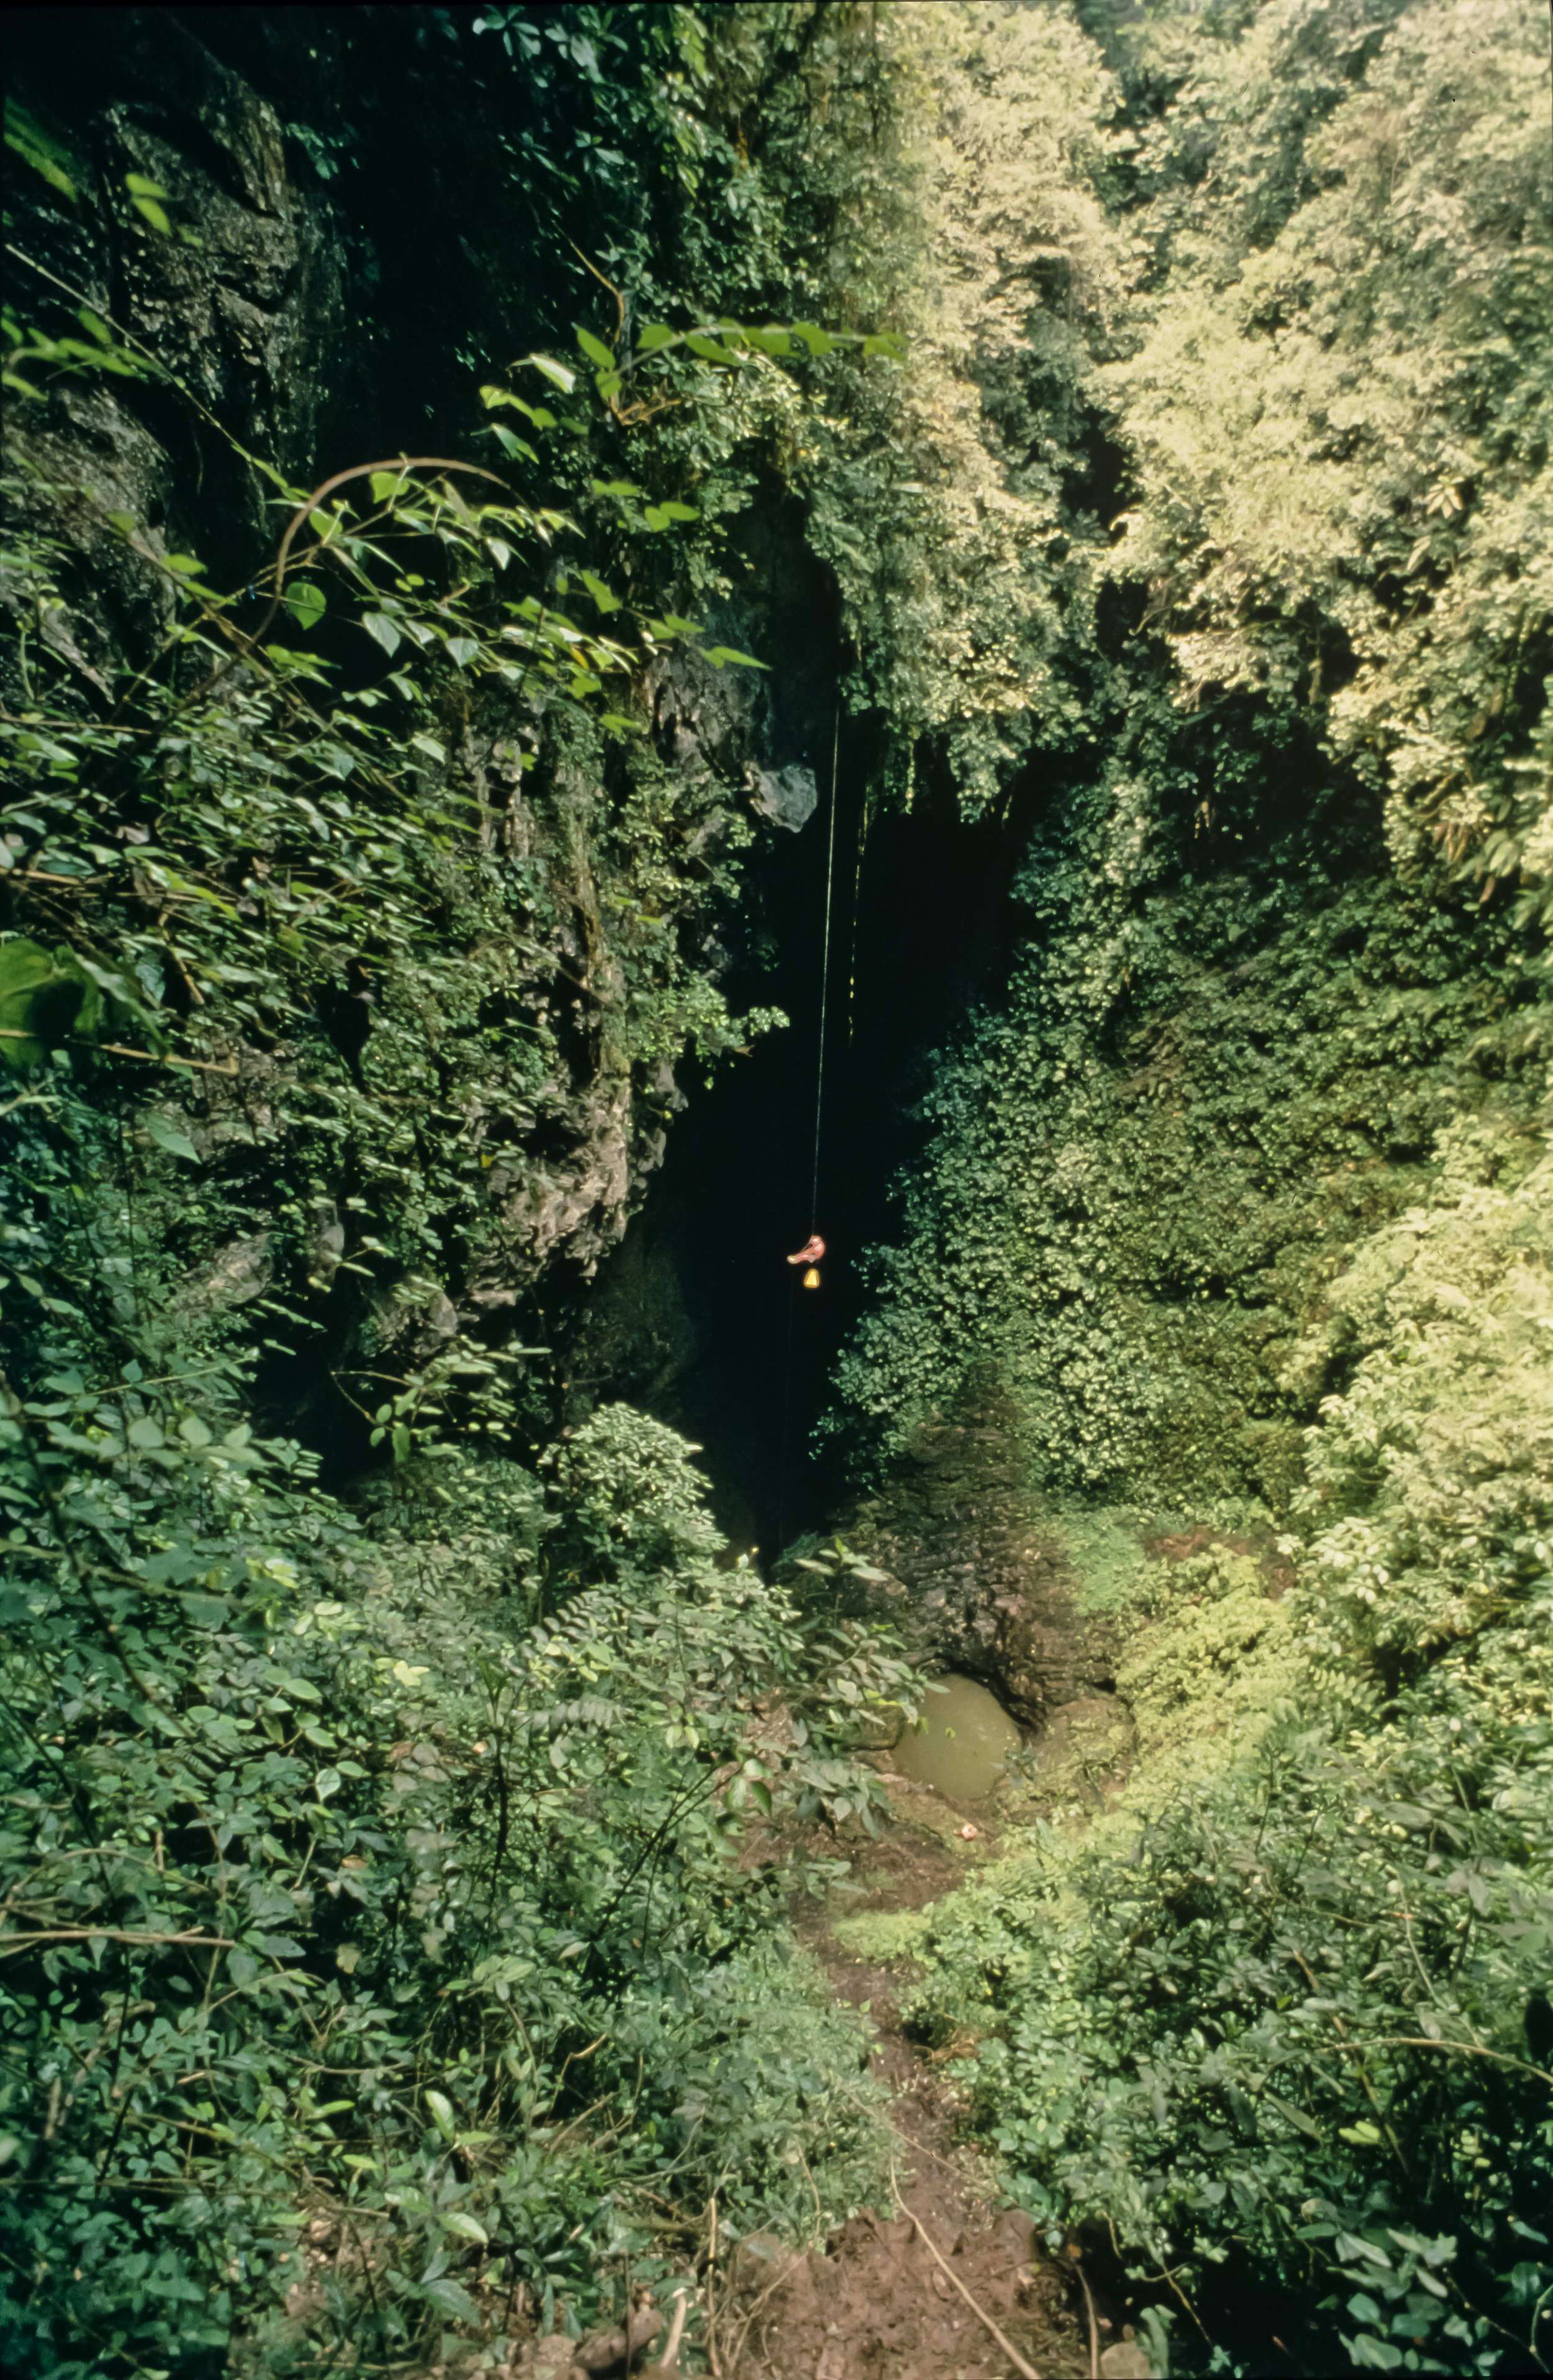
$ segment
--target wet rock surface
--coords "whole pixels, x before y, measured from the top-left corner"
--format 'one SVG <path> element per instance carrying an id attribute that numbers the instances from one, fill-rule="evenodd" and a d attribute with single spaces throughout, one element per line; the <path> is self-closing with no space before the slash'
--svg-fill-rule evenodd
<path id="1" fill-rule="evenodd" d="M 61 541 L 63 587 L 83 675 L 118 662 L 143 663 L 172 614 L 167 577 L 107 527 L 106 515 L 120 510 L 144 525 L 137 542 L 153 558 L 189 543 L 222 576 L 253 569 L 270 542 L 270 488 L 220 432 L 295 476 L 311 468 L 334 411 L 347 322 L 347 237 L 324 191 L 294 175 L 277 111 L 169 10 L 83 10 L 83 42 L 67 88 L 58 81 L 58 55 L 24 39 L 17 61 L 17 90 L 44 115 L 67 157 L 78 202 L 67 223 L 24 175 L 14 177 L 17 246 L 44 271 L 18 267 L 13 295 L 29 314 L 75 330 L 74 306 L 84 300 L 177 377 L 184 395 L 129 382 L 67 386 L 51 398 L 46 422 L 12 425 L 29 469 L 25 503 Z M 127 175 L 162 189 L 186 237 L 153 233 L 127 199 Z"/>
<path id="2" fill-rule="evenodd" d="M 1084 1632 L 1076 1621 L 1060 1541 L 1031 1494 L 1017 1432 L 1000 1401 L 988 1395 L 923 1425 L 895 1479 L 859 1509 L 846 1536 L 905 1589 L 892 1615 L 904 1621 L 917 1658 L 940 1669 L 960 1670 L 989 1686 L 1023 1726 L 1038 1730 L 1054 1711 L 1096 1686 Z"/>

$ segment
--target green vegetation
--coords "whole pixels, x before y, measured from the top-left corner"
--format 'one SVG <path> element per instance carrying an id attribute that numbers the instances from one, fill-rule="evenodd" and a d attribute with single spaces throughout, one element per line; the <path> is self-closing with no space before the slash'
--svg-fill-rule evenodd
<path id="1" fill-rule="evenodd" d="M 1033 1768 L 1025 1798 L 1049 1813 L 1023 1849 L 901 1933 L 916 2021 L 940 2044 L 978 2043 L 959 2070 L 1015 2195 L 1053 2230 L 1106 2226 L 1188 2367 L 1265 2370 L 1275 2331 L 1299 2367 L 1507 2372 L 1546 2363 L 1553 2165 L 1547 1988 L 1553 1951 L 1548 1691 L 1553 1443 L 1548 1437 L 1546 882 L 1548 426 L 1547 40 L 1529 11 L 1271 7 L 1227 18 L 1168 13 L 1107 35 L 1106 137 L 1086 154 L 1067 86 L 1065 399 L 1118 491 L 1105 538 L 1073 477 L 1042 565 L 1067 591 L 1050 662 L 1082 719 L 1072 742 L 1041 735 L 1050 793 L 1016 887 L 1029 924 L 1005 1001 L 973 1019 L 935 1072 L 896 1244 L 873 1255 L 874 1304 L 840 1366 L 831 1427 L 859 1463 L 886 1463 L 966 1385 L 995 1383 L 1070 1537 L 1079 1624 L 1103 1628 L 1134 1740 L 1099 1815 L 1092 1760 Z M 1049 309 L 962 367 L 981 395 L 977 455 L 1009 521 L 1021 491 L 997 439 L 1001 388 L 1057 338 Z M 1000 103 L 1018 84 L 986 63 L 1018 42 L 1071 42 L 1051 18 L 986 13 L 967 69 Z M 997 108 L 942 124 L 959 170 L 977 171 Z M 1025 169 L 1040 152 L 1051 77 L 998 153 Z M 1262 1556 L 1278 1531 L 1297 1584 L 1276 1596 Z"/>
<path id="2" fill-rule="evenodd" d="M 443 2355 L 444 2339 L 588 2320 L 686 2258 L 715 2199 L 725 2231 L 824 2227 L 880 2187 L 884 2137 L 857 2034 L 788 1953 L 769 1878 L 734 1864 L 750 1819 L 866 1811 L 878 1790 L 848 1749 L 915 1691 L 888 1638 L 725 1562 L 689 1447 L 646 1416 L 611 1406 L 559 1443 L 512 1312 L 575 1219 L 546 1167 L 611 1125 L 623 1220 L 632 1107 L 672 1095 L 673 1060 L 735 1050 L 780 1016 L 731 1017 L 701 952 L 753 832 L 711 767 L 667 767 L 645 735 L 643 681 L 676 650 L 703 679 L 762 666 L 678 608 L 716 595 L 721 517 L 745 499 L 715 468 L 807 411 L 790 360 L 895 345 L 841 327 L 748 328 L 685 300 L 604 340 L 585 325 L 483 385 L 484 443 L 338 471 L 310 492 L 227 430 L 193 384 L 43 262 L 23 283 L 35 320 L 6 319 L 9 626 L 0 1016 L 6 1073 L 0 1530 L 6 1536 L 0 2117 L 0 2361 L 38 2373 L 285 2371 Z M 229 589 L 58 434 L 103 385 L 129 387 L 223 448 L 268 533 L 251 584 Z M 378 1470 L 342 1504 L 275 1410 L 320 1352 Z M 628 116 L 680 147 L 682 79 L 706 80 L 699 28 L 651 23 Z M 86 203 L 44 130 L 18 117 L 10 145 L 60 211 Z M 176 241 L 176 194 L 137 176 L 126 187 L 150 238 Z M 591 18 L 577 11 L 570 62 L 587 75 Z M 533 26 L 483 22 L 521 55 Z M 677 181 L 695 222 L 695 140 Z"/>
<path id="3" fill-rule="evenodd" d="M 1 1520 L 6 1527 L 6 2273 L 0 2318 L 7 2362 L 40 2372 L 200 2365 L 238 2338 L 264 2369 L 434 2349 L 449 2325 L 509 2320 L 516 2289 L 583 2316 L 662 2262 L 714 2194 L 734 2229 L 836 2219 L 879 2182 L 881 2132 L 851 2023 L 778 1956 L 767 1886 L 730 1866 L 746 1815 L 792 1792 L 823 1795 L 855 1718 L 905 1691 L 909 1674 L 858 1627 L 807 1622 L 788 1597 L 745 1568 L 723 1571 L 684 1445 L 626 1408 L 605 1408 L 575 1440 L 552 1492 L 510 1461 L 429 1455 L 362 1524 L 312 1488 L 299 1450 L 252 1436 L 227 1378 L 179 1372 L 155 1331 L 119 1327 L 117 1381 L 77 1318 L 61 1324 L 29 1398 L 7 1394 Z M 548 1548 L 610 1547 L 579 1585 Z M 760 1718 L 778 1700 L 799 1724 L 788 1751 L 773 1748 Z M 641 1482 L 624 1538 L 611 1484 L 626 1471 Z M 316 2283 L 309 2225 L 344 2252 Z M 112 1276 L 100 1235 L 91 1274 Z"/>
<path id="4" fill-rule="evenodd" d="M 780 1018 L 728 1014 L 715 950 L 757 836 L 742 798 L 761 537 L 777 517 L 839 589 L 849 707 L 878 729 L 870 804 L 1030 815 L 1011 977 L 934 1065 L 912 1173 L 826 1422 L 863 1480 L 973 1381 L 994 1386 L 1072 1542 L 1077 1625 L 1108 1631 L 1134 1747 L 1102 1811 L 1121 1722 L 1022 1846 L 928 1912 L 855 1921 L 857 1948 L 912 1961 L 915 2021 L 948 2047 L 1013 2192 L 1053 2233 L 1107 2229 L 1185 2363 L 1256 2371 L 1271 2320 L 1304 2366 L 1496 2374 L 1551 2360 L 1553 1199 L 1547 1135 L 1553 384 L 1546 25 L 1527 0 L 1283 0 L 1219 10 L 758 0 L 740 6 L 342 13 L 299 122 L 251 115 L 243 173 L 314 202 L 308 256 L 346 258 L 319 320 L 354 388 L 411 365 L 427 455 L 322 462 L 299 405 L 285 436 L 232 362 L 255 322 L 212 294 L 229 220 L 198 221 L 184 158 L 95 147 L 58 100 L 7 110 L 17 315 L 7 315 L 0 922 L 5 1798 L 0 1806 L 0 2361 L 57 2375 L 359 2369 L 604 2310 L 694 2253 L 712 2200 L 729 2230 L 823 2226 L 880 2189 L 884 2136 L 851 2023 L 789 1954 L 773 1890 L 734 1858 L 751 1819 L 873 1815 L 852 1750 L 917 1688 L 894 1639 L 856 1619 L 869 1569 L 840 1545 L 778 1583 L 729 1564 L 683 1440 L 619 1405 L 558 1436 L 554 1381 L 518 1321 L 596 1267 L 660 1150 L 678 1061 L 714 1065 Z M 385 110 L 407 141 L 404 217 L 381 200 Z M 676 741 L 653 709 L 673 685 L 722 723 Z M 404 254 L 350 227 L 370 200 Z"/>
<path id="5" fill-rule="evenodd" d="M 1474 2372 L 1529 2368 L 1552 2275 L 1546 2225 L 1553 2172 L 1547 1983 L 1553 1953 L 1553 1351 L 1548 1342 L 1553 1161 L 1515 1179 L 1524 1142 L 1476 1124 L 1447 1135 L 1436 1184 L 1413 1209 L 1364 1239 L 1327 1299 L 1350 1379 L 1309 1433 L 1293 1592 L 1273 1601 L 1263 1564 L 1219 1544 L 1171 1561 L 1125 1560 L 1125 1532 L 1101 1513 L 1073 1534 L 1083 1607 L 1125 1627 L 1115 1682 L 1137 1744 L 1099 1817 L 1067 1773 L 1033 1771 L 1034 1798 L 1063 1818 L 930 1911 L 869 1936 L 874 1953 L 914 1962 L 908 2007 L 928 2038 L 976 2051 L 958 2070 L 1014 2195 L 1060 2239 L 1086 2222 L 1110 2226 L 1157 2313 L 1175 2320 L 1171 2356 L 1195 2369 L 1204 2331 L 1231 2368 L 1257 2370 L 1273 2330 L 1305 2367 Z"/>
<path id="6" fill-rule="evenodd" d="M 934 570 L 935 601 L 953 601 L 961 652 L 1015 655 L 1024 682 L 1008 707 L 1037 731 L 1049 795 L 1017 887 L 1029 921 L 1005 1005 L 973 1024 L 922 1108 L 928 1146 L 907 1187 L 902 1244 L 878 1258 L 878 1304 L 840 1372 L 841 1421 L 856 1451 L 891 1450 L 980 1362 L 1017 1386 L 1052 1481 L 1183 1496 L 1250 1492 L 1286 1511 L 1318 1384 L 1286 1368 L 1327 1281 L 1357 1233 L 1414 1197 L 1437 1133 L 1488 1097 L 1533 1131 L 1549 1049 L 1537 922 L 1548 793 L 1549 603 L 1541 589 L 1552 370 L 1544 294 L 1549 164 L 1538 98 L 1547 73 L 1539 19 L 1510 6 L 1484 32 L 1454 9 L 1269 8 L 1244 23 L 1167 13 L 1111 42 L 1112 80 L 1062 18 L 1040 10 L 932 12 L 950 57 L 934 167 L 965 206 L 953 301 L 998 292 L 1001 322 L 950 353 L 941 322 L 900 398 L 943 374 L 975 438 L 895 424 L 906 467 L 1001 550 L 976 570 Z M 978 778 L 954 740 L 994 731 L 965 694 L 959 725 L 914 743 L 914 770 L 946 769 L 964 800 L 1004 798 L 1013 760 Z M 1054 415 L 1070 439 L 1043 528 L 1026 486 Z M 876 641 L 915 667 L 945 644 L 922 617 Z M 977 241 L 981 204 L 1030 230 L 1020 254 Z M 1019 603 L 1057 622 L 1040 656 Z M 1011 382 L 1040 416 L 1005 429 Z M 1062 328 L 1041 271 L 1062 278 Z"/>

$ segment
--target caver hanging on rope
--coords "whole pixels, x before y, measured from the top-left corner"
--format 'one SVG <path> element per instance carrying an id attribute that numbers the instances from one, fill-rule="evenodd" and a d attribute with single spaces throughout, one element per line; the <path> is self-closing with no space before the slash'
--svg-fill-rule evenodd
<path id="1" fill-rule="evenodd" d="M 795 1267 L 803 1265 L 807 1267 L 800 1285 L 806 1289 L 815 1289 L 820 1286 L 820 1275 L 818 1269 L 819 1260 L 825 1257 L 826 1244 L 817 1232 L 812 1234 L 803 1249 L 786 1257 L 788 1264 Z"/>

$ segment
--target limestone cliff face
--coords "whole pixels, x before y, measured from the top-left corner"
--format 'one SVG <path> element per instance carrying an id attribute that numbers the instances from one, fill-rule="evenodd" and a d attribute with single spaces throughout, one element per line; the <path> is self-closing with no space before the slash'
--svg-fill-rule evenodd
<path id="1" fill-rule="evenodd" d="M 322 452 L 338 402 L 346 331 L 346 236 L 326 195 L 297 176 L 276 111 L 168 10 L 82 10 L 68 46 L 29 19 L 12 87 L 64 152 L 76 198 L 66 211 L 20 166 L 8 176 L 17 245 L 42 271 L 15 265 L 12 300 L 27 318 L 71 331 L 82 302 L 116 324 L 183 383 L 184 400 L 123 382 L 62 383 L 45 426 L 13 424 L 23 455 L 39 468 L 31 502 L 48 507 L 44 488 L 77 492 L 75 501 L 54 499 L 52 523 L 66 547 L 64 585 L 81 650 L 94 666 L 143 659 L 165 626 L 172 606 L 165 580 L 102 528 L 102 515 L 121 509 L 145 524 L 153 554 L 194 542 L 214 569 L 232 576 L 257 568 L 273 542 L 265 481 L 233 453 L 230 439 L 300 480 Z M 160 237 L 135 209 L 126 178 L 133 175 L 163 190 L 185 237 Z"/>

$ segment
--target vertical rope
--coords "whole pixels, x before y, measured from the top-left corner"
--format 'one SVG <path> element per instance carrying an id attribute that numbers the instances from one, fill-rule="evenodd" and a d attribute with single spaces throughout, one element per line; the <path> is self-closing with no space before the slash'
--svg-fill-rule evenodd
<path id="1" fill-rule="evenodd" d="M 795 1279 L 790 1278 L 789 1284 L 783 1379 L 783 1413 L 779 1466 L 776 1560 L 780 1558 L 786 1545 L 786 1511 L 791 1409 L 794 1330 L 798 1292 Z"/>
<path id="2" fill-rule="evenodd" d="M 838 699 L 833 737 L 819 1023 L 817 1059 L 815 1131 L 811 1195 L 811 1235 L 819 1227 L 819 1188 L 832 909 L 836 817 L 839 767 L 839 732 L 840 708 Z M 778 1557 L 785 1543 L 787 1483 L 792 1392 L 793 1341 L 797 1296 L 796 1276 L 790 1281 L 783 1382 L 783 1419 L 779 1465 Z"/>
<path id="3" fill-rule="evenodd" d="M 847 1016 L 847 1041 L 850 1050 L 854 1038 L 855 1024 L 855 974 L 859 927 L 861 872 L 865 857 L 871 798 L 871 786 L 866 789 L 860 812 L 857 846 L 855 855 L 853 893 L 851 944 L 849 966 Z"/>
<path id="4" fill-rule="evenodd" d="M 831 927 L 839 751 L 839 704 L 838 700 L 833 741 L 831 790 L 830 810 L 825 915 L 817 1073 L 814 1156 L 811 1206 L 811 1232 L 818 1229 L 819 1212 L 818 1201 Z"/>

